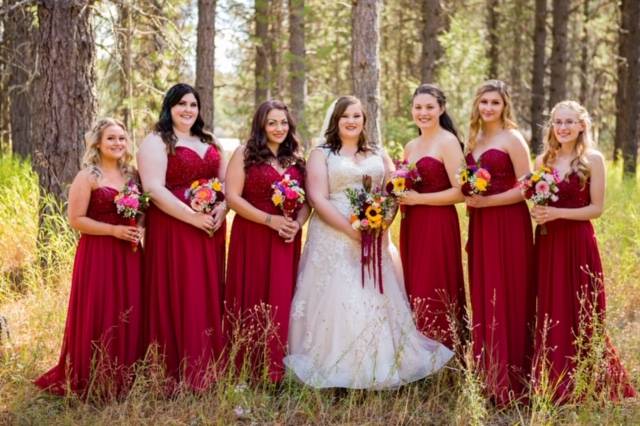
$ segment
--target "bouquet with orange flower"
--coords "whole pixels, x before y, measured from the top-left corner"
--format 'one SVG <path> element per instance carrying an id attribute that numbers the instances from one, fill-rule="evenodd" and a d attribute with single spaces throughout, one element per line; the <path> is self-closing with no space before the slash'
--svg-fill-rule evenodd
<path id="1" fill-rule="evenodd" d="M 140 217 L 149 205 L 150 198 L 148 192 L 141 191 L 138 183 L 133 178 L 126 183 L 124 187 L 114 198 L 114 202 L 116 206 L 117 213 L 128 220 L 128 226 L 137 226 L 139 217 Z M 138 242 L 132 242 L 131 245 L 134 252 L 137 251 Z"/>
<path id="2" fill-rule="evenodd" d="M 190 207 L 195 211 L 208 214 L 212 212 L 219 203 L 223 202 L 225 198 L 223 185 L 218 178 L 207 179 L 203 178 L 198 180 L 193 181 L 189 188 L 185 192 L 185 197 L 189 202 Z"/>
<path id="3" fill-rule="evenodd" d="M 541 168 L 524 176 L 519 180 L 518 185 L 525 198 L 532 201 L 534 205 L 546 205 L 550 202 L 554 202 L 558 200 L 558 195 L 559 189 L 558 184 L 561 180 L 557 170 L 543 165 Z M 541 225 L 541 234 L 546 236 L 547 232 L 545 224 Z"/>
<path id="4" fill-rule="evenodd" d="M 396 197 L 401 195 L 405 192 L 414 188 L 416 183 L 420 181 L 421 177 L 414 163 L 409 163 L 405 160 L 401 161 L 396 161 L 396 170 L 392 173 L 391 177 L 387 183 L 386 188 L 387 193 Z"/>
<path id="5" fill-rule="evenodd" d="M 474 194 L 479 195 L 483 194 L 489 187 L 491 180 L 491 174 L 484 167 L 468 165 L 465 162 L 456 175 L 457 181 L 461 186 L 461 190 L 464 195 L 467 196 Z"/>
<path id="6" fill-rule="evenodd" d="M 295 219 L 295 217 L 300 208 L 304 205 L 305 199 L 305 192 L 296 179 L 291 179 L 289 174 L 285 174 L 283 179 L 273 184 L 272 187 L 274 191 L 271 199 L 274 205 L 281 208 L 285 217 Z"/>
<path id="7" fill-rule="evenodd" d="M 363 287 L 365 282 L 365 269 L 383 293 L 382 270 L 382 236 L 389 223 L 394 211 L 394 202 L 392 198 L 385 195 L 380 188 L 372 189 L 372 177 L 364 174 L 362 189 L 349 188 L 345 191 L 350 203 L 351 210 L 350 221 L 353 228 L 361 232 L 361 270 Z"/>

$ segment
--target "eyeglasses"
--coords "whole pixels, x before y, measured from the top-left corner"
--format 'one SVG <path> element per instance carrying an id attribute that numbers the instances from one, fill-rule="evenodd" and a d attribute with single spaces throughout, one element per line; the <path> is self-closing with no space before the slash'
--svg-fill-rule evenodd
<path id="1" fill-rule="evenodd" d="M 564 121 L 560 120 L 555 120 L 552 122 L 553 126 L 557 128 L 568 127 L 572 127 L 580 123 L 580 121 L 576 120 L 569 119 Z"/>

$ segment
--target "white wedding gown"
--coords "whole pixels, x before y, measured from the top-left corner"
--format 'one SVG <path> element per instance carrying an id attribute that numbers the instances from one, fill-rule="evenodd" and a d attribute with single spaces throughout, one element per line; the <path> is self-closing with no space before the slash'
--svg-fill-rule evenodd
<path id="1" fill-rule="evenodd" d="M 310 222 L 305 248 L 302 256 L 290 318 L 289 339 L 289 354 L 283 362 L 303 383 L 318 388 L 338 387 L 343 388 L 372 389 L 394 388 L 422 378 L 442 368 L 453 355 L 445 346 L 422 335 L 416 330 L 405 292 L 399 256 L 396 248 L 389 240 L 388 231 L 383 239 L 382 268 L 384 293 L 381 294 L 368 274 L 363 288 L 361 277 L 361 253 L 360 244 L 327 224 L 315 213 Z M 328 171 L 330 201 L 342 215 L 349 217 L 350 205 L 345 193 L 346 188 L 361 188 L 363 175 L 371 175 L 375 186 L 383 181 L 384 169 L 382 156 L 372 155 L 358 163 L 324 149 Z"/>

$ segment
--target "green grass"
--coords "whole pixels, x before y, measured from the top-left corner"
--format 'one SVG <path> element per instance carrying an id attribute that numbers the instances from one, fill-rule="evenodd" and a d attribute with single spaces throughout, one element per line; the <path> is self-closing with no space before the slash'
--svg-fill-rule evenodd
<path id="1" fill-rule="evenodd" d="M 141 374 L 131 393 L 125 400 L 104 405 L 86 404 L 73 397 L 58 398 L 39 392 L 30 382 L 57 361 L 64 325 L 76 234 L 68 227 L 62 206 L 48 198 L 43 205 L 48 213 L 43 220 L 42 233 L 38 236 L 38 185 L 28 163 L 0 156 L 0 314 L 6 316 L 11 327 L 12 341 L 0 347 L 0 424 L 164 424 L 189 425 L 212 424 L 454 424 L 640 424 L 640 405 L 637 400 L 612 403 L 596 396 L 579 405 L 554 406 L 541 394 L 533 395 L 531 406 L 516 405 L 500 409 L 493 406 L 482 394 L 482 383 L 473 370 L 464 368 L 458 363 L 427 379 L 392 391 L 353 391 L 338 393 L 330 390 L 318 391 L 304 387 L 289 378 L 279 390 L 265 383 L 245 386 L 242 376 L 229 375 L 218 382 L 214 389 L 199 396 L 185 392 L 172 399 L 165 399 L 158 390 L 158 381 L 150 374 Z M 640 193 L 638 182 L 622 181 L 619 168 L 609 171 L 606 212 L 595 222 L 604 266 L 608 299 L 608 331 L 636 385 L 640 385 L 640 262 Z M 466 240 L 466 216 L 460 208 L 461 227 Z M 393 233 L 397 242 L 397 223 Z"/>

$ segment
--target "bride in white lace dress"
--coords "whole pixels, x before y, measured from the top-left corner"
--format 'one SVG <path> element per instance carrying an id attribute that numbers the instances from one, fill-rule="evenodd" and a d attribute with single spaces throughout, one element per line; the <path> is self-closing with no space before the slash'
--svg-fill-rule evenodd
<path id="1" fill-rule="evenodd" d="M 398 252 L 389 239 L 388 231 L 383 239 L 382 270 L 384 293 L 380 293 L 372 278 L 367 276 L 363 287 L 361 276 L 360 233 L 352 228 L 349 222 L 350 205 L 344 189 L 362 187 L 362 175 L 372 176 L 374 185 L 381 185 L 392 164 L 385 152 L 368 147 L 363 130 L 366 119 L 360 103 L 354 96 L 337 99 L 327 127 L 325 144 L 311 152 L 307 166 L 307 193 L 316 211 L 309 225 L 306 245 L 302 256 L 290 319 L 289 340 L 289 354 L 283 362 L 302 382 L 317 388 L 333 387 L 367 389 L 393 388 L 422 378 L 439 370 L 454 355 L 446 347 L 420 334 L 415 327 L 405 292 Z"/>

